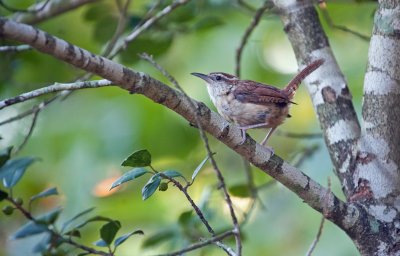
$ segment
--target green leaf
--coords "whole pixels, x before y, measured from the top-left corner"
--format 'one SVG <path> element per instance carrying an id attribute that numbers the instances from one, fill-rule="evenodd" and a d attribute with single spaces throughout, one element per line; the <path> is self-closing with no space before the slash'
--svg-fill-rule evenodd
<path id="1" fill-rule="evenodd" d="M 192 175 L 192 183 L 202 168 L 208 160 L 210 157 L 208 154 L 204 160 L 203 158 L 203 161 L 197 166 Z M 213 154 L 215 154 L 214 152 Z"/>
<path id="2" fill-rule="evenodd" d="M 144 235 L 144 232 L 141 230 L 138 230 L 131 232 L 123 235 L 119 237 L 115 240 L 114 245 L 116 247 L 123 243 L 129 238 L 133 235 L 137 234 Z"/>
<path id="3" fill-rule="evenodd" d="M 193 28 L 196 30 L 204 30 L 214 28 L 218 26 L 220 26 L 224 24 L 223 20 L 218 17 L 213 16 L 211 17 L 206 17 L 203 19 L 202 19 L 195 24 Z"/>
<path id="4" fill-rule="evenodd" d="M 95 24 L 93 33 L 93 38 L 97 41 L 102 43 L 106 42 L 112 37 L 114 33 L 118 23 L 118 19 L 112 15 L 108 15 L 106 14 L 110 12 L 108 11 L 104 13 L 103 13 L 97 20 Z"/>
<path id="5" fill-rule="evenodd" d="M 103 240 L 101 239 L 93 243 L 95 245 L 101 247 L 108 247 L 108 244 Z"/>
<path id="6" fill-rule="evenodd" d="M 75 229 L 74 229 L 70 231 L 65 233 L 65 235 L 72 236 L 76 237 L 81 238 L 81 234 L 79 230 Z"/>
<path id="7" fill-rule="evenodd" d="M 148 150 L 139 150 L 132 153 L 127 159 L 126 158 L 122 164 L 122 166 L 139 167 L 145 167 L 150 165 L 151 163 L 151 155 Z"/>
<path id="8" fill-rule="evenodd" d="M 0 167 L 2 167 L 6 162 L 7 161 L 10 159 L 11 152 L 13 147 L 11 146 L 12 147 L 8 147 L 0 151 Z"/>
<path id="9" fill-rule="evenodd" d="M 181 23 L 188 22 L 195 18 L 196 17 L 198 13 L 197 8 L 197 4 L 192 2 L 187 4 L 186 5 L 176 9 L 165 19 L 168 21 L 169 21 L 177 23 Z"/>
<path id="10" fill-rule="evenodd" d="M 169 170 L 162 172 L 162 173 L 168 177 L 172 178 L 177 177 L 181 177 L 186 180 L 184 176 L 179 172 L 174 170 Z"/>
<path id="11" fill-rule="evenodd" d="M 50 242 L 51 242 L 51 235 L 50 233 L 46 233 L 42 240 L 34 246 L 33 250 L 31 250 L 35 253 L 41 253 L 47 250 L 48 250 Z"/>
<path id="12" fill-rule="evenodd" d="M 246 184 L 238 184 L 240 185 L 235 185 L 228 188 L 228 192 L 229 191 L 231 195 L 238 197 L 243 198 L 251 197 L 251 192 L 249 186 Z"/>
<path id="13" fill-rule="evenodd" d="M 31 221 L 30 221 L 24 225 L 20 228 L 13 234 L 11 238 L 14 239 L 18 239 L 23 238 L 34 235 L 42 233 L 48 231 L 47 226 L 43 224 L 36 223 Z"/>
<path id="14" fill-rule="evenodd" d="M 125 51 L 119 55 L 121 62 L 125 64 L 132 64 L 136 62 L 140 59 L 138 55 L 144 52 L 146 52 L 156 58 L 167 52 L 167 51 L 171 46 L 173 42 L 174 36 L 175 35 L 168 31 L 162 32 L 153 32 L 151 33 L 145 33 L 141 35 L 129 44 Z"/>
<path id="15" fill-rule="evenodd" d="M 193 210 L 187 210 L 189 211 L 185 211 L 181 213 L 178 219 L 178 223 L 182 225 L 183 226 L 187 226 L 187 224 L 191 221 L 193 214 Z"/>
<path id="16" fill-rule="evenodd" d="M 121 227 L 121 225 L 119 221 L 112 221 L 102 226 L 100 230 L 100 236 L 104 242 L 108 245 L 110 245 L 114 239 L 118 231 Z"/>
<path id="17" fill-rule="evenodd" d="M 53 224 L 57 219 L 59 215 L 62 211 L 63 209 L 59 207 L 60 208 L 56 208 L 51 211 L 44 214 L 36 218 L 37 222 L 40 223 L 50 225 L 48 224 Z"/>
<path id="18" fill-rule="evenodd" d="M 126 182 L 137 178 L 145 174 L 146 173 L 150 173 L 150 172 L 143 168 L 135 168 L 125 173 L 113 183 L 110 189 L 110 190 Z"/>
<path id="19" fill-rule="evenodd" d="M 61 232 L 63 232 L 67 226 L 71 224 L 74 221 L 80 217 L 90 212 L 95 209 L 95 207 L 91 207 L 91 208 L 85 210 L 77 214 L 70 219 L 65 222 L 64 223 L 61 229 Z"/>
<path id="20" fill-rule="evenodd" d="M 27 157 L 23 157 L 25 158 L 21 158 L 9 160 L 0 168 L 0 179 L 3 179 L 3 183 L 6 188 L 11 188 L 17 184 L 20 179 L 21 179 L 27 168 L 30 165 L 37 160 L 37 158 Z"/>
<path id="21" fill-rule="evenodd" d="M 92 222 L 103 221 L 108 221 L 106 222 L 114 221 L 110 218 L 101 216 L 96 216 L 94 217 L 93 217 L 85 221 L 80 224 L 76 225 L 73 229 L 79 229 L 83 227 Z"/>
<path id="22" fill-rule="evenodd" d="M 58 195 L 58 192 L 56 187 L 52 187 L 54 188 L 50 188 L 43 191 L 38 194 L 35 195 L 30 198 L 30 202 L 32 202 L 37 199 L 47 197 L 53 195 Z"/>
<path id="23" fill-rule="evenodd" d="M 170 229 L 169 229 L 157 233 L 152 236 L 151 236 L 144 240 L 143 244 L 142 245 L 143 248 L 147 248 L 152 247 L 161 243 L 176 236 L 176 232 L 174 230 Z"/>
<path id="24" fill-rule="evenodd" d="M 8 197 L 8 193 L 2 190 L 0 190 L 0 201 L 1 201 L 7 198 Z"/>
<path id="25" fill-rule="evenodd" d="M 160 184 L 161 180 L 161 178 L 159 174 L 158 173 L 154 175 L 153 175 L 145 186 L 143 187 L 142 192 L 142 199 L 145 200 L 151 196 L 157 189 Z"/>
<path id="26" fill-rule="evenodd" d="M 104 3 L 100 3 L 100 2 L 94 5 L 90 5 L 90 6 L 84 14 L 83 16 L 84 20 L 89 21 L 96 21 L 106 13 L 110 13 L 110 8 L 112 11 L 112 6 L 109 4 L 102 2 Z"/>

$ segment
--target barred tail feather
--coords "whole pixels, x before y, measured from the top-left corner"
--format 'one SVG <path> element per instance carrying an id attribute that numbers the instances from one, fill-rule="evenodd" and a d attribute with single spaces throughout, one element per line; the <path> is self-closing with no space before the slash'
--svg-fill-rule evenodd
<path id="1" fill-rule="evenodd" d="M 306 67 L 291 80 L 290 82 L 283 90 L 290 100 L 294 97 L 295 92 L 298 88 L 301 83 L 305 78 L 319 67 L 324 63 L 324 59 L 318 59 L 310 64 Z"/>

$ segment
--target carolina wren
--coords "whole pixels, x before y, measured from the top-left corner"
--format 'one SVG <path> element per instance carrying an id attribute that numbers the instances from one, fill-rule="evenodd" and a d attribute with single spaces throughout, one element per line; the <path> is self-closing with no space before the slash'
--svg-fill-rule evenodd
<path id="1" fill-rule="evenodd" d="M 271 128 L 261 143 L 264 146 L 275 129 L 289 116 L 289 107 L 291 103 L 296 104 L 292 100 L 297 89 L 305 77 L 309 75 L 325 62 L 322 58 L 311 63 L 295 76 L 285 88 L 281 89 L 268 85 L 249 80 L 241 80 L 236 76 L 221 72 L 214 72 L 207 75 L 199 73 L 190 73 L 193 75 L 205 80 L 207 84 L 207 89 L 211 99 L 217 110 L 225 119 L 238 125 L 242 132 L 242 144 L 246 141 L 246 130 L 254 128 Z"/>

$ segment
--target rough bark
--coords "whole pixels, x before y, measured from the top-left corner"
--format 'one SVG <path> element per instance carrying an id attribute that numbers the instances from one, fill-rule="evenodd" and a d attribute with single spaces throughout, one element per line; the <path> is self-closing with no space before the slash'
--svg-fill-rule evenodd
<path id="1" fill-rule="evenodd" d="M 279 8 L 285 31 L 291 43 L 300 67 L 316 59 L 324 58 L 326 64 L 321 67 L 306 78 L 306 85 L 309 92 L 323 132 L 326 144 L 328 148 L 337 175 L 341 182 L 343 191 L 348 199 L 349 193 L 354 187 L 351 177 L 353 177 L 348 167 L 354 164 L 356 156 L 355 151 L 356 144 L 360 134 L 360 127 L 352 102 L 352 97 L 344 77 L 336 61 L 329 44 L 327 37 L 324 32 L 321 25 L 315 8 L 311 5 L 307 5 L 301 2 L 289 0 L 277 0 L 274 4 Z"/>
<path id="2" fill-rule="evenodd" d="M 400 199 L 400 178 L 399 174 L 400 150 L 400 106 L 400 78 L 399 74 L 400 66 L 400 9 L 398 0 L 380 1 L 375 17 L 373 33 L 370 44 L 368 69 L 365 78 L 363 113 L 363 128 L 362 133 L 353 107 L 350 93 L 343 75 L 338 67 L 318 18 L 315 8 L 307 1 L 303 2 L 288 0 L 278 1 L 274 1 L 280 10 L 282 21 L 299 63 L 307 63 L 317 58 L 325 58 L 329 64 L 319 69 L 306 79 L 308 88 L 324 134 L 327 147 L 349 204 L 359 208 L 359 223 L 344 229 L 352 239 L 362 255 L 400 255 L 400 223 L 399 219 Z"/>

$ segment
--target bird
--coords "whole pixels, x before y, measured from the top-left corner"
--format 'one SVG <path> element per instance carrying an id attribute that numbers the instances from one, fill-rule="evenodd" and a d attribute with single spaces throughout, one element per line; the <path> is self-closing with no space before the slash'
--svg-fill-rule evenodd
<path id="1" fill-rule="evenodd" d="M 262 141 L 261 145 L 265 146 L 268 140 L 277 127 L 283 123 L 286 118 L 290 117 L 289 108 L 291 104 L 297 104 L 293 102 L 296 91 L 303 80 L 324 63 L 324 59 L 317 59 L 309 64 L 302 70 L 282 89 L 273 86 L 250 80 L 242 80 L 235 76 L 224 72 L 214 72 L 207 74 L 197 73 L 195 72 L 190 74 L 203 79 L 206 83 L 208 93 L 219 114 L 226 120 L 239 126 L 242 136 L 241 145 L 246 141 L 246 132 L 248 129 L 261 128 L 269 128 L 268 133 Z"/>

